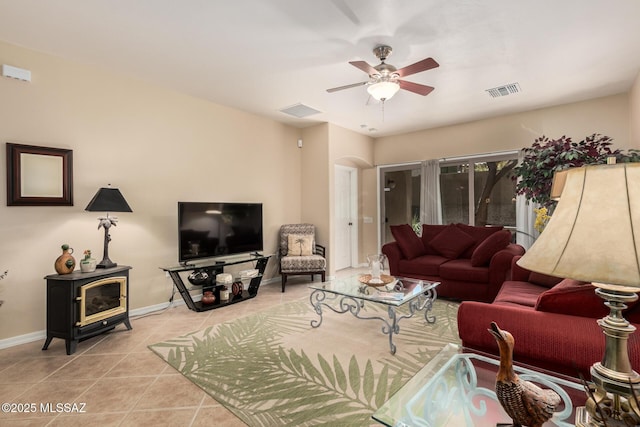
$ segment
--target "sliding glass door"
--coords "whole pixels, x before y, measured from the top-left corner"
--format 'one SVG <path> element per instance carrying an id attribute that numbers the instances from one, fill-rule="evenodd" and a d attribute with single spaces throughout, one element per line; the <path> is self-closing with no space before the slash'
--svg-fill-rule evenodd
<path id="1" fill-rule="evenodd" d="M 391 225 L 406 224 L 420 224 L 421 173 L 420 164 L 412 164 L 408 165 L 383 167 L 380 168 L 380 190 L 381 245 L 394 240 L 389 229 Z"/>
<path id="2" fill-rule="evenodd" d="M 404 165 L 384 166 L 379 167 L 380 209 L 380 245 L 394 240 L 390 230 L 390 225 L 411 224 L 418 234 L 421 230 L 420 225 L 424 222 L 435 224 L 463 223 L 477 226 L 502 225 L 511 230 L 516 230 L 516 203 L 515 182 L 512 178 L 513 169 L 517 163 L 517 152 L 473 157 L 464 157 Z"/>
<path id="3" fill-rule="evenodd" d="M 443 224 L 459 222 L 476 226 L 495 225 L 503 225 L 510 228 L 516 228 L 516 203 L 515 182 L 512 178 L 512 172 L 517 163 L 516 154 L 506 156 L 498 156 L 490 158 L 466 159 L 441 162 L 440 183 Z"/>

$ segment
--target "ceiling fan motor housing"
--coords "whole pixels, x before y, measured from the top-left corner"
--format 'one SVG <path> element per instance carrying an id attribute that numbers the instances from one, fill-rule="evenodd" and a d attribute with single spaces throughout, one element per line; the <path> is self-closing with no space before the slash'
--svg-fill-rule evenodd
<path id="1" fill-rule="evenodd" d="M 375 54 L 377 58 L 384 62 L 391 54 L 392 53 L 392 49 L 390 46 L 386 45 L 378 45 L 373 49 L 373 53 Z"/>
<path id="2" fill-rule="evenodd" d="M 384 63 L 382 63 L 372 68 L 374 68 L 379 72 L 379 76 L 374 75 L 370 76 L 374 78 L 379 78 L 388 79 L 399 78 L 399 74 L 397 72 L 397 68 L 392 65 Z"/>

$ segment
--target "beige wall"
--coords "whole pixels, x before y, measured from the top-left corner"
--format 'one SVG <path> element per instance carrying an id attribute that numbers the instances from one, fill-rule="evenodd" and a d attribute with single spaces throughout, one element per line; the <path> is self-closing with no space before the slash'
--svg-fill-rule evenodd
<path id="1" fill-rule="evenodd" d="M 317 229 L 317 242 L 327 247 L 327 274 L 332 276 L 335 272 L 334 264 L 334 252 L 330 250 L 334 242 L 333 229 L 335 207 L 334 202 L 334 171 L 335 165 L 343 165 L 358 168 L 359 192 L 358 196 L 359 224 L 359 240 L 358 245 L 359 257 L 362 261 L 369 249 L 370 240 L 363 238 L 369 231 L 362 222 L 363 212 L 370 214 L 371 192 L 362 190 L 370 187 L 369 177 L 363 175 L 362 171 L 372 167 L 373 163 L 373 139 L 332 124 L 322 124 L 302 129 L 303 146 L 302 150 L 302 217 L 303 221 L 315 224 Z"/>
<path id="2" fill-rule="evenodd" d="M 364 190 L 371 186 L 370 177 L 363 172 L 373 167 L 373 148 L 374 142 L 373 138 L 330 124 L 329 129 L 329 141 L 330 152 L 329 156 L 330 174 L 330 191 L 331 197 L 329 197 L 331 230 L 334 230 L 335 210 L 335 176 L 334 172 L 336 164 L 348 165 L 358 169 L 358 202 L 358 263 L 365 262 L 367 253 L 375 253 L 375 247 L 370 247 L 367 235 L 373 231 L 370 229 L 372 224 L 364 224 L 363 219 L 365 215 L 372 216 L 367 207 L 372 204 L 370 198 L 376 195 Z M 335 236 L 332 232 L 330 237 L 331 247 L 334 247 Z M 333 266 L 334 251 L 328 255 Z M 331 275 L 336 271 L 332 267 Z"/>
<path id="3" fill-rule="evenodd" d="M 301 131 L 276 122 L 160 88 L 141 82 L 17 47 L 0 43 L 0 63 L 32 70 L 32 83 L 0 77 L 0 141 L 73 149 L 74 160 L 74 207 L 7 207 L 3 189 L 0 205 L 0 270 L 9 269 L 9 276 L 0 282 L 0 299 L 6 301 L 0 309 L 0 340 L 45 330 L 45 275 L 54 273 L 53 264 L 63 243 L 71 244 L 79 258 L 84 249 L 92 249 L 100 260 L 102 253 L 103 231 L 98 229 L 97 213 L 84 212 L 84 208 L 99 187 L 110 183 L 120 189 L 133 209 L 133 213 L 123 213 L 111 234 L 110 256 L 113 261 L 132 266 L 130 300 L 132 309 L 168 302 L 173 284 L 158 267 L 177 264 L 177 201 L 241 201 L 262 202 L 264 211 L 265 253 L 275 252 L 280 223 L 301 221 L 302 211 L 302 152 L 296 144 Z M 327 154 L 310 163 L 326 177 Z M 326 189 L 317 200 L 326 210 Z M 273 259 L 269 264 L 269 275 L 278 274 Z M 2 146 L 0 163 L 5 164 L 5 150 Z M 7 186 L 3 172 L 0 188 Z"/>
<path id="4" fill-rule="evenodd" d="M 530 146 L 537 137 L 544 135 L 555 138 L 566 135 L 578 141 L 595 132 L 613 137 L 615 146 L 621 148 L 630 148 L 629 133 L 629 105 L 627 93 L 588 101 L 543 109 L 462 124 L 378 139 L 375 144 L 375 163 L 380 165 L 509 150 L 514 150 Z"/>
<path id="5" fill-rule="evenodd" d="M 316 242 L 324 246 L 330 251 L 330 220 L 328 200 L 330 196 L 328 158 L 328 150 L 329 133 L 328 124 L 321 124 L 302 130 L 303 146 L 300 150 L 302 154 L 301 171 L 301 221 L 316 225 Z"/>
<path id="6" fill-rule="evenodd" d="M 629 93 L 629 105 L 630 139 L 630 147 L 640 149 L 640 72 L 639 72 Z"/>

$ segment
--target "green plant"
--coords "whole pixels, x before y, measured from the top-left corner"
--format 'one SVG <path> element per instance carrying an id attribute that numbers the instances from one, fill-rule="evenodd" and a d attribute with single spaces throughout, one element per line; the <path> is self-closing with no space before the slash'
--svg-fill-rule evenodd
<path id="1" fill-rule="evenodd" d="M 612 138 L 598 134 L 593 134 L 578 142 L 573 142 L 570 137 L 563 136 L 557 139 L 550 139 L 545 136 L 536 139 L 531 147 L 523 149 L 525 155 L 521 163 L 514 168 L 513 180 L 517 180 L 516 191 L 517 195 L 524 195 L 528 200 L 538 203 L 552 211 L 556 201 L 550 200 L 550 192 L 554 171 L 591 164 L 603 164 L 607 162 L 607 158 L 613 156 L 618 163 L 627 162 L 640 162 L 640 150 L 630 150 L 626 154 L 619 149 L 611 150 Z"/>
<path id="2" fill-rule="evenodd" d="M 422 224 L 421 224 L 419 215 L 415 214 L 412 219 L 411 224 L 411 226 L 414 232 L 419 236 L 421 235 L 422 229 Z"/>

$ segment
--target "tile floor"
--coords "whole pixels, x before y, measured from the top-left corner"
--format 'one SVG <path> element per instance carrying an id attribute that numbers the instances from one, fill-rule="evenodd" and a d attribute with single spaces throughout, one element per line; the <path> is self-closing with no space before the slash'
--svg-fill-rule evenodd
<path id="1" fill-rule="evenodd" d="M 44 340 L 0 350 L 0 403 L 35 404 L 37 410 L 32 413 L 14 413 L 0 412 L 0 426 L 194 426 L 245 426 L 240 420 L 150 351 L 146 346 L 215 324 L 234 319 L 279 304 L 308 296 L 309 277 L 291 277 L 287 285 L 286 292 L 282 294 L 279 281 L 262 285 L 256 298 L 235 305 L 200 313 L 191 311 L 182 305 L 153 314 L 131 319 L 133 330 L 129 331 L 121 324 L 112 331 L 81 342 L 73 355 L 66 355 L 64 340 L 54 338 L 47 351 L 41 351 Z M 61 412 L 41 411 L 41 404 L 51 403 L 56 410 L 56 403 L 85 403 L 84 413 L 65 413 L 64 406 Z M 70 410 L 81 409 L 70 406 Z"/>

